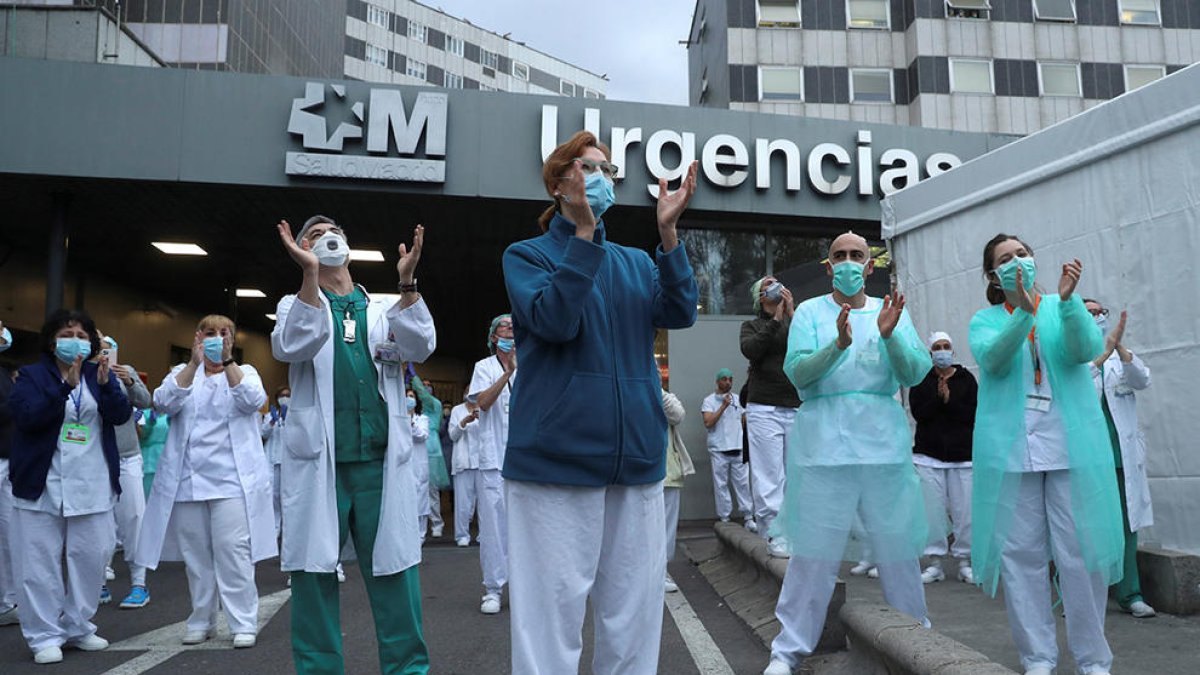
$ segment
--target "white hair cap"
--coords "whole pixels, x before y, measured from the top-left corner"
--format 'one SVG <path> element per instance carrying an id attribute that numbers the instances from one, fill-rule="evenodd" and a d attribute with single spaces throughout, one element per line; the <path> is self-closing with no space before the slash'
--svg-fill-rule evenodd
<path id="1" fill-rule="evenodd" d="M 953 341 L 947 332 L 936 331 L 931 333 L 927 342 L 927 347 L 932 348 L 932 345 L 937 342 L 943 340 L 950 342 L 953 348 Z"/>

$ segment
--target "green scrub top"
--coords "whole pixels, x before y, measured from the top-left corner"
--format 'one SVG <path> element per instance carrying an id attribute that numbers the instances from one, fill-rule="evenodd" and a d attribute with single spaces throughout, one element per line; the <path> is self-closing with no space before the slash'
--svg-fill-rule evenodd
<path id="1" fill-rule="evenodd" d="M 361 288 L 356 287 L 349 295 L 339 296 L 322 289 L 329 301 L 333 318 L 334 372 L 334 421 L 335 461 L 339 463 L 376 461 L 385 457 L 388 437 L 388 425 L 386 405 L 378 390 L 378 377 L 368 343 L 367 297 Z M 355 342 L 346 342 L 344 322 L 348 318 L 355 322 Z"/>

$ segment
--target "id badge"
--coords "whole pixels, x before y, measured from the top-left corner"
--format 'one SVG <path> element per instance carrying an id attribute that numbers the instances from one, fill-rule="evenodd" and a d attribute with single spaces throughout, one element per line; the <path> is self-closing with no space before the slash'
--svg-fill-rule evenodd
<path id="1" fill-rule="evenodd" d="M 1032 394 L 1028 394 L 1026 398 L 1026 409 L 1039 412 L 1048 412 L 1051 405 L 1051 398 L 1047 396 Z"/>
<path id="2" fill-rule="evenodd" d="M 375 349 L 374 360 L 380 364 L 396 366 L 401 365 L 400 352 L 398 346 L 393 342 L 389 340 L 378 344 Z"/>
<path id="3" fill-rule="evenodd" d="M 85 444 L 88 442 L 89 432 L 88 426 L 80 424 L 69 423 L 64 425 L 63 429 L 62 440 L 69 443 L 80 444 Z"/>
<path id="4" fill-rule="evenodd" d="M 866 344 L 863 348 L 858 350 L 855 357 L 858 364 L 864 366 L 873 366 L 878 365 L 880 361 L 879 346 L 878 341 L 872 340 Z"/>
<path id="5" fill-rule="evenodd" d="M 355 320 L 351 318 L 343 319 L 343 331 L 344 335 L 343 338 L 345 343 L 354 343 L 356 339 L 356 324 Z"/>

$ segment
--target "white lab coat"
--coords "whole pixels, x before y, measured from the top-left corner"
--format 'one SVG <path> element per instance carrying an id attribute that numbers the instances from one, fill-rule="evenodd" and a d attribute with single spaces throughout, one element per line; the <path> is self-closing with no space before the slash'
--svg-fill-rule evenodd
<path id="1" fill-rule="evenodd" d="M 159 415 L 170 415 L 171 423 L 142 521 L 134 562 L 150 569 L 156 569 L 160 561 L 183 561 L 171 520 L 181 476 L 185 450 L 195 421 L 195 399 L 191 396 L 201 379 L 200 373 L 187 389 L 179 387 L 175 377 L 187 364 L 179 364 L 170 371 L 153 394 L 155 409 Z M 239 364 L 244 376 L 239 385 L 229 389 L 232 405 L 228 424 L 234 459 L 248 518 L 252 561 L 274 558 L 278 551 L 274 533 L 274 519 L 269 468 L 263 449 L 259 425 L 258 409 L 268 400 L 261 379 L 254 366 Z"/>
<path id="2" fill-rule="evenodd" d="M 335 477 L 333 383 L 334 358 L 332 313 L 323 293 L 320 308 L 298 301 L 295 295 L 286 296 L 277 304 L 277 324 L 271 335 L 274 358 L 290 364 L 289 383 L 292 399 L 283 433 L 285 449 L 281 465 L 283 524 L 282 570 L 332 573 L 339 558 L 339 533 Z M 384 483 L 379 525 L 372 557 L 375 576 L 395 574 L 421 562 L 416 483 L 411 459 L 413 443 L 401 366 L 377 364 L 379 389 L 387 404 L 389 430 L 384 465 Z M 392 337 L 405 361 L 423 362 L 436 349 L 434 322 L 423 300 L 401 310 L 395 296 L 370 298 L 367 310 L 368 329 L 360 339 L 367 339 L 373 356 L 378 345 Z"/>
<path id="3" fill-rule="evenodd" d="M 1146 453 L 1144 436 L 1138 428 L 1135 391 L 1145 390 L 1150 384 L 1151 378 L 1150 371 L 1136 354 L 1128 364 L 1122 362 L 1115 350 L 1104 363 L 1103 387 L 1119 439 L 1129 524 L 1131 532 L 1153 525 L 1153 513 L 1145 465 Z M 1099 394 L 1101 383 L 1100 370 L 1092 367 L 1093 377 Z"/>
<path id="4" fill-rule="evenodd" d="M 453 408 L 448 423 L 449 436 L 453 444 L 451 467 L 451 474 L 456 475 L 462 471 L 480 468 L 480 461 L 481 445 L 484 441 L 482 436 L 485 432 L 479 419 L 469 422 L 464 429 L 461 425 L 462 420 L 470 414 L 466 404 L 462 403 Z"/>

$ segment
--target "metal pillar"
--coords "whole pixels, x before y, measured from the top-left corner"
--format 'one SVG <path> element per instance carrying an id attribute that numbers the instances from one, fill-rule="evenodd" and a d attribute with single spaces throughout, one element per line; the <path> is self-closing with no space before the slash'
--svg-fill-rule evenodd
<path id="1" fill-rule="evenodd" d="M 47 317 L 64 306 L 66 267 L 69 243 L 69 236 L 67 214 L 69 199 L 66 194 L 56 193 L 52 195 L 52 212 L 47 263 L 46 280 L 45 313 Z"/>

